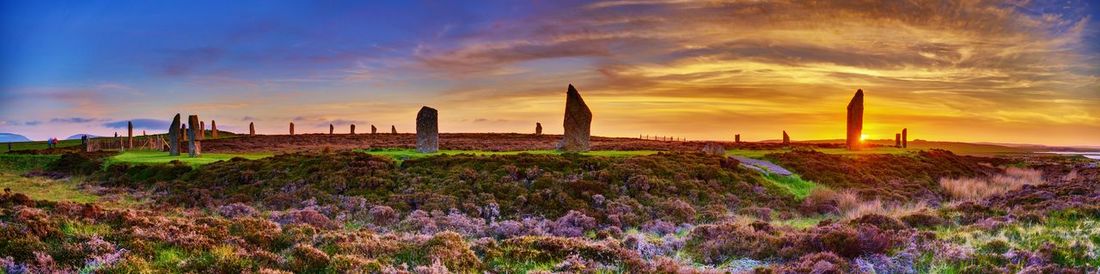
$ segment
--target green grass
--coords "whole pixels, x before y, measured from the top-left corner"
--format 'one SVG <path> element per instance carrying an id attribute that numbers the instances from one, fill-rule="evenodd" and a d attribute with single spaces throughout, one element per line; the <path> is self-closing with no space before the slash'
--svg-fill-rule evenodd
<path id="1" fill-rule="evenodd" d="M 881 154 L 901 154 L 918 151 L 921 149 L 907 148 L 881 147 L 876 147 L 857 151 L 853 151 L 842 148 L 816 148 L 813 150 L 828 154 L 845 155 Z M 765 154 L 790 152 L 790 149 L 755 150 L 734 149 L 732 150 L 727 150 L 726 154 L 730 156 L 740 156 L 759 159 L 764 157 Z"/>
<path id="2" fill-rule="evenodd" d="M 438 155 L 448 155 L 469 154 L 482 156 L 503 155 L 515 155 L 523 153 L 545 155 L 558 155 L 562 153 L 555 150 L 536 150 L 514 151 L 490 151 L 468 150 L 443 150 L 433 153 L 420 153 L 413 149 L 372 149 L 368 150 L 355 150 L 358 152 L 368 153 L 368 154 L 388 157 L 400 161 Z M 638 156 L 655 154 L 659 151 L 647 150 L 639 150 L 635 151 L 592 151 L 581 153 L 582 155 L 612 157 L 621 157 Z"/>
<path id="3" fill-rule="evenodd" d="M 798 199 L 803 199 L 819 186 L 814 182 L 801 179 L 799 175 L 784 176 L 772 174 L 763 174 L 763 178 L 787 191 Z"/>
<path id="4" fill-rule="evenodd" d="M 60 155 L 34 155 L 12 154 L 0 154 L 0 171 L 3 171 L 15 173 L 21 173 L 33 170 L 42 170 L 50 163 L 60 158 Z"/>
<path id="5" fill-rule="evenodd" d="M 105 236 L 111 232 L 111 227 L 106 224 L 85 224 L 81 222 L 71 222 L 67 221 L 62 223 L 60 230 L 64 235 L 68 236 L 89 237 L 94 235 Z"/>
<path id="6" fill-rule="evenodd" d="M 179 156 L 169 156 L 167 152 L 157 151 L 127 151 L 108 158 L 105 162 L 105 166 L 121 163 L 148 164 L 167 163 L 176 160 L 194 166 L 198 166 L 224 160 L 228 160 L 236 157 L 240 157 L 248 159 L 258 159 L 272 156 L 273 154 L 269 153 L 243 154 L 203 153 L 200 157 L 192 158 L 183 153 Z"/>
<path id="7" fill-rule="evenodd" d="M 46 141 L 31 141 L 27 142 L 12 142 L 12 150 L 33 150 L 46 149 L 48 146 Z M 80 145 L 81 140 L 78 139 L 74 140 L 59 140 L 57 147 L 67 147 Z M 4 153 L 8 152 L 8 143 L 0 143 L 0 153 Z"/>
<path id="8" fill-rule="evenodd" d="M 28 178 L 6 172 L 0 172 L 0 188 L 9 188 L 14 192 L 22 193 L 36 200 L 67 201 L 82 203 L 88 203 L 97 201 L 100 197 L 82 192 L 77 187 L 78 183 L 75 179 L 59 180 L 55 180 L 37 177 Z"/>

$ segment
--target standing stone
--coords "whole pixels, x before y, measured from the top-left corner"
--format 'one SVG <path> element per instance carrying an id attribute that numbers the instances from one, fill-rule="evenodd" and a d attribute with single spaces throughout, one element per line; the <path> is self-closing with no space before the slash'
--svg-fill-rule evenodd
<path id="1" fill-rule="evenodd" d="M 436 109 L 425 106 L 420 109 L 417 115 L 416 122 L 417 148 L 418 152 L 425 153 L 433 153 L 438 151 L 438 112 Z"/>
<path id="2" fill-rule="evenodd" d="M 294 135 L 295 131 L 294 130 L 294 124 L 295 123 L 291 122 L 289 124 L 289 133 L 290 135 Z"/>
<path id="3" fill-rule="evenodd" d="M 212 139 L 217 139 L 219 135 L 218 130 L 216 126 L 216 122 L 215 120 L 211 120 L 211 125 Z"/>
<path id="4" fill-rule="evenodd" d="M 250 122 L 249 127 L 249 136 L 253 136 L 255 135 L 255 131 L 254 122 Z"/>
<path id="5" fill-rule="evenodd" d="M 371 125 L 371 134 L 377 134 L 377 128 L 373 125 Z"/>
<path id="6" fill-rule="evenodd" d="M 535 131 L 535 135 L 537 135 L 541 136 L 542 134 L 543 127 L 542 127 L 541 123 L 537 122 L 536 124 Z"/>
<path id="7" fill-rule="evenodd" d="M 900 133 L 896 133 L 895 136 L 895 146 L 896 148 L 900 148 L 902 147 L 901 140 L 901 135 Z"/>
<path id="8" fill-rule="evenodd" d="M 350 134 L 354 135 L 355 133 L 355 124 L 351 124 L 350 127 Z"/>
<path id="9" fill-rule="evenodd" d="M 332 124 L 330 124 L 329 133 L 331 136 L 334 132 L 334 125 Z"/>
<path id="10" fill-rule="evenodd" d="M 144 130 L 142 130 L 142 135 L 143 137 L 147 136 L 146 131 Z"/>
<path id="11" fill-rule="evenodd" d="M 186 124 L 182 124 L 180 128 L 180 135 L 183 142 L 188 142 L 189 138 L 188 137 Z"/>
<path id="12" fill-rule="evenodd" d="M 174 117 L 168 133 L 169 143 L 169 150 L 170 156 L 179 156 L 180 153 L 179 148 L 181 129 L 180 118 L 180 114 L 174 115 Z"/>
<path id="13" fill-rule="evenodd" d="M 198 139 L 201 134 L 201 123 L 199 120 L 197 115 L 189 115 L 188 126 L 189 130 L 187 131 L 188 139 L 189 157 L 196 157 L 201 156 L 201 141 Z"/>
<path id="14" fill-rule="evenodd" d="M 789 145 L 790 143 L 790 138 L 786 131 L 783 131 L 783 144 L 785 145 Z"/>
<path id="15" fill-rule="evenodd" d="M 859 88 L 847 106 L 847 146 L 849 150 L 859 150 L 861 147 L 861 140 L 863 124 L 863 108 L 864 98 L 863 91 Z"/>
<path id="16" fill-rule="evenodd" d="M 565 112 L 564 117 L 564 132 L 563 139 L 559 147 L 563 152 L 579 152 L 588 151 L 590 146 L 590 133 L 592 117 L 592 113 L 574 86 L 570 84 L 568 87 Z"/>
<path id="17" fill-rule="evenodd" d="M 205 138 L 205 131 L 206 129 L 204 121 L 199 121 L 199 122 L 198 140 L 204 140 Z"/>
<path id="18" fill-rule="evenodd" d="M 903 130 L 901 134 L 902 135 L 901 140 L 902 149 L 903 148 L 907 148 L 907 128 L 903 128 Z"/>
<path id="19" fill-rule="evenodd" d="M 395 125 L 391 125 L 391 133 L 394 134 L 398 134 L 397 129 L 396 131 Z"/>
<path id="20" fill-rule="evenodd" d="M 127 128 L 128 128 L 127 139 L 127 148 L 133 149 L 133 126 L 132 121 L 128 121 Z"/>
<path id="21" fill-rule="evenodd" d="M 741 141 L 740 134 L 735 134 L 735 143 L 740 143 Z"/>

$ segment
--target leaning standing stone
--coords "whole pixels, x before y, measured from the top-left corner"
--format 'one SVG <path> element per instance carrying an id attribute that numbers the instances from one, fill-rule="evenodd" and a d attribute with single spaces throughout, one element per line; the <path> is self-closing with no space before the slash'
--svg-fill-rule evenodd
<path id="1" fill-rule="evenodd" d="M 537 122 L 536 124 L 535 131 L 535 135 L 542 135 L 542 132 L 543 128 L 541 124 L 542 123 Z"/>
<path id="2" fill-rule="evenodd" d="M 377 134 L 377 128 L 373 125 L 371 125 L 371 134 Z"/>
<path id="3" fill-rule="evenodd" d="M 395 127 L 395 125 L 391 125 L 391 132 L 392 134 L 396 134 L 398 133 Z"/>
<path id="4" fill-rule="evenodd" d="M 575 87 L 570 84 L 568 87 L 564 121 L 564 132 L 563 139 L 560 145 L 560 150 L 567 152 L 581 152 L 588 151 L 590 146 L 590 134 L 592 115 L 590 110 Z"/>
<path id="5" fill-rule="evenodd" d="M 416 122 L 417 148 L 418 152 L 425 153 L 433 153 L 438 151 L 438 113 L 436 109 L 425 106 L 420 109 L 417 115 Z"/>
<path id="6" fill-rule="evenodd" d="M 783 144 L 785 145 L 789 145 L 790 143 L 790 138 L 786 131 L 783 131 Z"/>
<path id="7" fill-rule="evenodd" d="M 168 135 L 169 139 L 169 148 L 170 156 L 179 156 L 180 152 L 179 150 L 180 136 L 181 131 L 180 128 L 180 114 L 176 114 L 173 119 L 171 126 L 170 126 Z"/>
<path id="8" fill-rule="evenodd" d="M 200 123 L 201 123 L 198 119 L 197 115 L 189 115 L 188 127 L 189 129 L 187 133 L 188 134 L 189 156 L 192 157 L 197 157 L 201 155 L 201 142 L 197 138 L 200 133 L 201 129 Z"/>

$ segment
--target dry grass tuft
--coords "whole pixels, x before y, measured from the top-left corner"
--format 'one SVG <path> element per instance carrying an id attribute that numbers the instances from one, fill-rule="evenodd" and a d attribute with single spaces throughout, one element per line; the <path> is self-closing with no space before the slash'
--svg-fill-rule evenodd
<path id="1" fill-rule="evenodd" d="M 981 200 L 994 195 L 999 195 L 1014 190 L 1019 189 L 1026 185 L 1037 185 L 1044 184 L 1041 171 L 1031 169 L 1015 168 L 1007 168 L 1004 174 L 993 176 L 989 178 L 970 178 L 948 179 L 941 179 L 940 184 L 951 197 L 957 200 L 963 200 L 972 201 Z"/>

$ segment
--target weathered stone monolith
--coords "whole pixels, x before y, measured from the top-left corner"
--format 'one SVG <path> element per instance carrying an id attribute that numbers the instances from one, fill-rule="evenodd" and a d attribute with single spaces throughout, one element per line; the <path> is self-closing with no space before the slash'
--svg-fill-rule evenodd
<path id="1" fill-rule="evenodd" d="M 418 152 L 425 153 L 433 153 L 438 151 L 438 112 L 436 109 L 425 106 L 418 111 L 416 122 L 417 148 Z"/>
<path id="2" fill-rule="evenodd" d="M 198 135 L 198 140 L 204 140 L 205 138 L 205 133 L 206 129 L 204 121 L 199 120 Z"/>
<path id="3" fill-rule="evenodd" d="M 863 91 L 859 88 L 847 106 L 847 138 L 846 143 L 849 150 L 859 150 L 861 147 L 861 141 L 863 122 L 863 110 L 864 96 Z"/>
<path id="4" fill-rule="evenodd" d="M 724 147 L 716 143 L 707 143 L 703 146 L 702 151 L 703 153 L 709 155 L 725 155 L 726 152 Z"/>
<path id="5" fill-rule="evenodd" d="M 329 129 L 329 133 L 331 136 L 334 132 L 334 125 L 332 124 L 331 123 Z"/>
<path id="6" fill-rule="evenodd" d="M 900 133 L 896 133 L 895 136 L 895 147 L 900 148 L 902 147 L 901 135 Z"/>
<path id="7" fill-rule="evenodd" d="M 211 137 L 212 139 L 216 139 L 219 138 L 219 135 L 215 120 L 211 120 Z"/>
<path id="8" fill-rule="evenodd" d="M 128 121 L 127 128 L 128 129 L 127 134 L 127 148 L 132 149 L 133 147 L 133 126 L 132 121 Z"/>
<path id="9" fill-rule="evenodd" d="M 355 133 L 355 126 L 356 128 L 355 124 L 351 124 L 350 127 L 350 134 L 354 135 Z"/>
<path id="10" fill-rule="evenodd" d="M 180 114 L 176 114 L 174 117 L 168 133 L 169 151 L 170 156 L 179 156 L 180 153 L 179 148 L 181 129 L 180 118 Z"/>
<path id="11" fill-rule="evenodd" d="M 391 125 L 391 133 L 394 134 L 398 134 L 397 129 L 396 131 L 395 125 Z"/>
<path id="12" fill-rule="evenodd" d="M 187 126 L 185 123 L 181 125 L 180 130 L 180 134 L 182 142 L 188 142 L 190 138 L 188 137 L 187 130 Z"/>
<path id="13" fill-rule="evenodd" d="M 740 138 L 740 134 L 735 134 L 735 143 L 739 143 L 741 142 Z"/>
<path id="14" fill-rule="evenodd" d="M 188 139 L 189 157 L 196 157 L 201 156 L 201 143 L 200 139 L 197 139 L 201 134 L 202 127 L 197 115 L 189 115 L 188 124 L 189 131 L 187 131 Z"/>
<path id="15" fill-rule="evenodd" d="M 903 128 L 902 135 L 902 148 L 907 148 L 907 128 Z"/>
<path id="16" fill-rule="evenodd" d="M 249 127 L 249 134 L 250 136 L 254 136 L 255 135 L 255 131 L 254 122 L 250 122 Z"/>
<path id="17" fill-rule="evenodd" d="M 536 122 L 535 133 L 535 135 L 542 135 L 542 132 L 543 128 L 541 124 L 542 123 Z"/>
<path id="18" fill-rule="evenodd" d="M 783 131 L 783 144 L 785 145 L 789 145 L 790 143 L 790 138 L 786 131 Z"/>
<path id="19" fill-rule="evenodd" d="M 590 134 L 592 117 L 592 113 L 575 87 L 571 83 L 568 87 L 564 119 L 564 135 L 559 147 L 563 152 L 581 152 L 588 151 L 590 146 Z"/>
<path id="20" fill-rule="evenodd" d="M 371 134 L 377 134 L 377 128 L 373 125 L 371 125 Z"/>
<path id="21" fill-rule="evenodd" d="M 294 127 L 294 123 L 292 122 L 290 122 L 289 125 L 289 133 L 290 135 L 294 135 L 295 133 Z"/>

